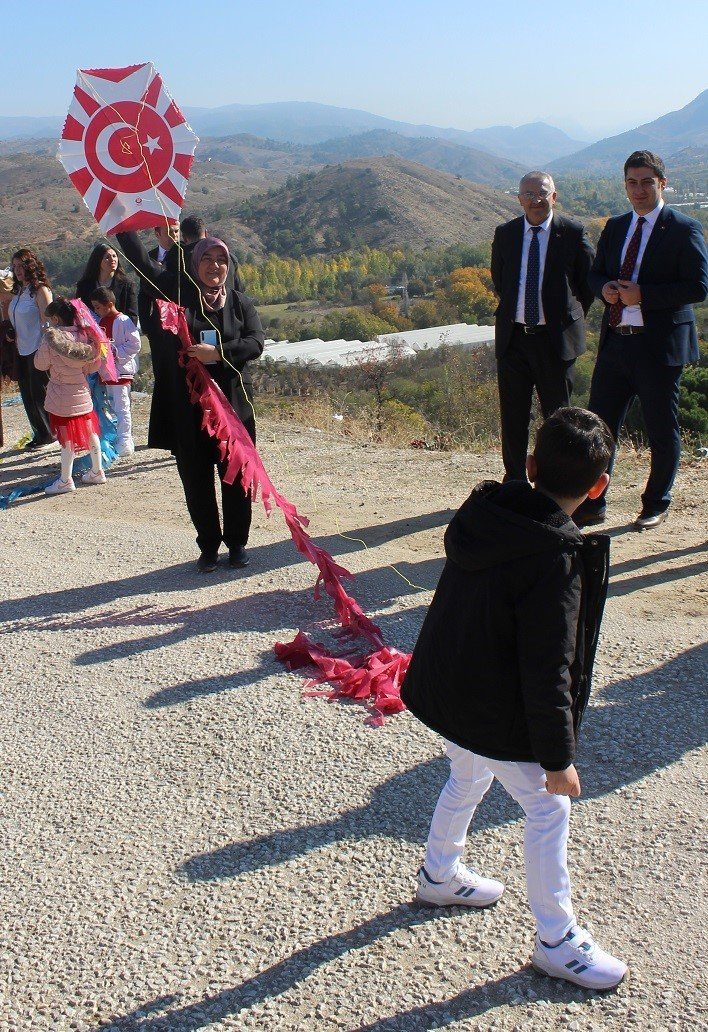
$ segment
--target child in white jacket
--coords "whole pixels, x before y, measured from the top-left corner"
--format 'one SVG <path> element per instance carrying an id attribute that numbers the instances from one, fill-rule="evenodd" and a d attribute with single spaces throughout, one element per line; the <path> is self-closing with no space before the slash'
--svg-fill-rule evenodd
<path id="1" fill-rule="evenodd" d="M 91 303 L 100 320 L 100 324 L 111 342 L 117 375 L 116 381 L 105 378 L 103 369 L 100 373 L 101 382 L 106 385 L 109 401 L 117 418 L 117 450 L 119 456 L 131 456 L 135 450 L 132 434 L 131 389 L 133 378 L 138 368 L 138 355 L 141 345 L 140 334 L 132 320 L 126 315 L 119 312 L 115 305 L 115 296 L 109 288 L 99 287 L 91 293 Z"/>

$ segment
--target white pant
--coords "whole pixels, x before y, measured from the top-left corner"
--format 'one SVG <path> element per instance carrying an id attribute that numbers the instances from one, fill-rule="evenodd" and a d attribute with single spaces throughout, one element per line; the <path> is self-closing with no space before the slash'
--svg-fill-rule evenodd
<path id="1" fill-rule="evenodd" d="M 119 448 L 132 442 L 131 386 L 128 384 L 107 386 L 106 389 L 110 405 L 117 418 L 117 442 Z"/>
<path id="2" fill-rule="evenodd" d="M 450 776 L 439 797 L 432 820 L 426 851 L 425 870 L 433 881 L 446 882 L 454 876 L 464 848 L 468 829 L 476 808 L 496 777 L 511 796 L 519 803 L 526 815 L 524 846 L 528 898 L 541 940 L 554 944 L 562 939 L 575 923 L 571 900 L 571 888 L 567 865 L 567 844 L 570 808 L 570 797 L 549 794 L 545 788 L 545 771 L 538 763 L 491 760 L 446 741 L 446 750 L 451 763 Z"/>

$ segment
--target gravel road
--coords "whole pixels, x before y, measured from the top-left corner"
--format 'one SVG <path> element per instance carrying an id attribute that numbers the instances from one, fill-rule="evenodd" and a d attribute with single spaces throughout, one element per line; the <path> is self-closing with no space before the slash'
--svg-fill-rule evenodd
<path id="1" fill-rule="evenodd" d="M 73 496 L 29 498 L 0 513 L 4 592 L 0 598 L 3 717 L 0 732 L 1 819 L 0 1030 L 155 1032 L 206 1029 L 319 1030 L 692 1030 L 705 1028 L 705 852 L 706 520 L 706 460 L 686 463 L 680 475 L 670 520 L 655 532 L 636 535 L 627 525 L 637 513 L 647 457 L 624 455 L 612 498 L 613 573 L 591 706 L 584 722 L 579 768 L 585 791 L 573 807 L 570 859 L 578 914 L 603 945 L 630 963 L 630 977 L 615 993 L 601 995 L 541 978 L 528 967 L 534 931 L 525 899 L 520 811 L 496 786 L 481 808 L 469 840 L 468 861 L 508 885 L 502 901 L 489 911 L 425 910 L 411 902 L 429 820 L 447 771 L 439 739 L 405 713 L 372 730 L 361 707 L 301 698 L 302 680 L 275 662 L 272 645 L 302 627 L 323 636 L 331 626 L 328 607 L 313 598 L 314 571 L 293 551 L 280 518 L 256 511 L 249 570 L 195 574 L 196 550 L 172 459 L 143 447 L 115 467 L 105 487 L 80 487 Z M 260 447 L 275 483 L 312 519 L 312 534 L 357 575 L 352 591 L 394 646 L 410 650 L 440 571 L 444 525 L 476 481 L 500 473 L 499 455 L 421 453 L 355 445 L 336 435 L 263 422 Z M 51 477 L 57 456 L 28 456 L 6 447 L 0 456 L 0 491 Z M 22 409 L 3 409 L 8 441 L 24 432 Z M 138 444 L 145 439 L 146 400 L 137 398 Z"/>

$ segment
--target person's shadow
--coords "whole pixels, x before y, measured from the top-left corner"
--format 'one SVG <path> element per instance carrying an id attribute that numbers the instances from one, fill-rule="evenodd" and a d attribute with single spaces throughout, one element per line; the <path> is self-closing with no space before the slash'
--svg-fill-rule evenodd
<path id="1" fill-rule="evenodd" d="M 389 911 L 340 932 L 328 936 L 295 952 L 238 985 L 195 1003 L 178 1006 L 180 997 L 175 995 L 155 998 L 122 1017 L 112 1019 L 110 1028 L 116 1032 L 194 1032 L 228 1017 L 233 1017 L 257 1004 L 282 994 L 305 980 L 321 967 L 382 940 L 399 930 L 414 928 L 434 921 L 444 923 L 452 917 L 451 911 L 425 909 L 417 905 L 400 904 Z M 390 1015 L 362 1028 L 377 1032 L 405 1028 L 442 1028 L 454 1022 L 482 1015 L 501 1005 L 516 1001 L 527 1003 L 523 992 L 535 979 L 529 965 L 497 980 L 472 987 L 451 998 Z M 547 997 L 555 1002 L 568 1002 L 582 998 L 580 989 L 567 983 L 553 984 L 548 980 Z M 150 1017 L 157 1009 L 163 1011 L 162 1016 Z"/>
<path id="2" fill-rule="evenodd" d="M 655 670 L 615 682 L 602 691 L 602 707 L 588 707 L 583 720 L 578 759 L 584 799 L 597 798 L 670 765 L 690 750 L 705 744 L 706 704 L 703 689 L 708 659 L 708 646 L 697 646 Z M 224 879 L 291 860 L 332 842 L 382 836 L 421 844 L 425 841 L 434 804 L 447 775 L 447 763 L 442 755 L 395 775 L 374 789 L 369 802 L 323 822 L 295 827 L 237 841 L 212 852 L 191 857 L 181 866 L 180 873 L 192 881 Z M 521 818 L 521 810 L 496 784 L 479 808 L 473 827 L 479 831 Z"/>

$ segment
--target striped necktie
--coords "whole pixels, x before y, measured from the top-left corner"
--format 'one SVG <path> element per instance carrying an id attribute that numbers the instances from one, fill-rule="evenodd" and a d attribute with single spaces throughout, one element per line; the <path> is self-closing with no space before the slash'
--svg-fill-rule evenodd
<path id="1" fill-rule="evenodd" d="M 643 225 L 646 220 L 643 216 L 639 216 L 636 227 L 628 246 L 621 268 L 619 278 L 621 280 L 631 280 L 635 267 L 641 243 Z M 609 324 L 612 329 L 621 323 L 623 309 L 627 306 L 620 299 L 609 307 Z"/>
<path id="2" fill-rule="evenodd" d="M 525 288 L 525 298 L 524 313 L 526 326 L 533 327 L 537 326 L 540 320 L 539 293 L 540 267 L 540 251 L 539 234 L 541 230 L 541 226 L 532 226 L 531 231 L 533 235 L 530 244 L 528 255 Z"/>

